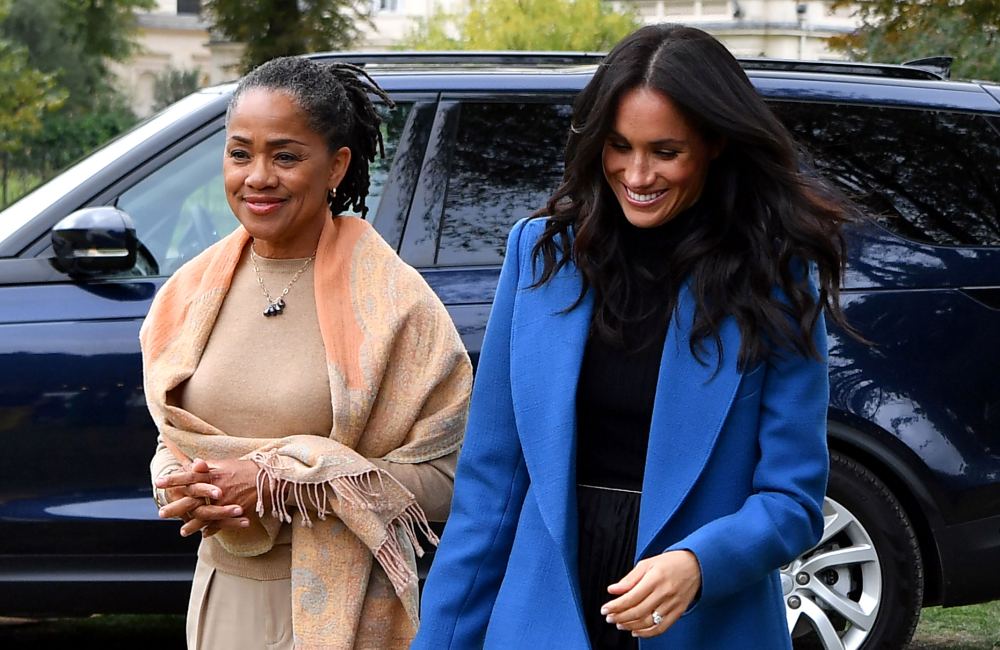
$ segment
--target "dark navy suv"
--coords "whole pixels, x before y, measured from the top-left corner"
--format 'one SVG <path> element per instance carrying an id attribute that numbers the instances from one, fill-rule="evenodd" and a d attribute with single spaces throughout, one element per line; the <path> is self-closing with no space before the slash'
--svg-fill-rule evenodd
<path id="1" fill-rule="evenodd" d="M 743 62 L 753 82 L 799 141 L 812 165 L 854 199 L 868 215 L 849 231 L 850 261 L 843 299 L 847 316 L 872 346 L 832 329 L 829 334 L 831 394 L 829 434 L 832 462 L 823 541 L 782 571 L 789 626 L 798 647 L 889 649 L 907 643 L 923 604 L 959 605 L 1000 597 L 1000 298 L 1000 86 L 946 80 L 934 73 L 912 67 L 747 60 Z M 0 614 L 182 611 L 194 562 L 195 541 L 178 537 L 176 523 L 157 520 L 146 471 L 156 435 L 143 401 L 137 332 L 154 294 L 171 272 L 236 226 L 222 189 L 223 116 L 232 85 L 200 91 L 165 110 L 0 213 Z M 574 96 L 591 76 L 597 56 L 508 54 L 491 56 L 368 56 L 360 59 L 399 104 L 385 112 L 386 159 L 374 169 L 370 219 L 381 235 L 421 272 L 447 305 L 474 360 L 479 350 L 510 225 L 541 206 L 560 179 L 562 151 Z"/>

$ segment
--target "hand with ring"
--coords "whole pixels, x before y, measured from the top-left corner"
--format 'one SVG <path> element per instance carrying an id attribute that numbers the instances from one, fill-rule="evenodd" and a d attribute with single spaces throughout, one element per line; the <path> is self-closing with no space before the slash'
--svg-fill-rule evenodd
<path id="1" fill-rule="evenodd" d="M 179 518 L 184 522 L 180 530 L 182 537 L 201 531 L 206 538 L 225 528 L 245 528 L 249 526 L 249 521 L 244 515 L 245 508 L 238 504 L 214 504 L 212 499 L 221 499 L 224 495 L 223 489 L 213 483 L 212 466 L 202 459 L 194 459 L 180 470 L 157 478 L 154 482 L 155 486 L 164 490 L 167 503 L 159 509 L 160 518 Z"/>
<path id="2" fill-rule="evenodd" d="M 603 605 L 601 612 L 610 624 L 615 624 L 619 629 L 631 631 L 633 636 L 641 638 L 653 637 L 666 631 L 688 608 L 700 589 L 701 583 L 700 565 L 694 554 L 686 550 L 672 551 L 642 560 L 625 576 L 618 582 L 608 587 L 608 592 L 619 597 Z"/>

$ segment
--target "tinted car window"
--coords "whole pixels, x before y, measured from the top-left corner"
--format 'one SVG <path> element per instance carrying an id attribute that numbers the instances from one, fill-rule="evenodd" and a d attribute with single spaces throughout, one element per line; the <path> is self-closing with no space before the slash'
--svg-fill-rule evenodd
<path id="1" fill-rule="evenodd" d="M 779 103 L 772 106 L 800 142 L 808 149 L 818 170 L 862 205 L 879 224 L 905 237 L 930 244 L 960 246 L 1000 246 L 1000 135 L 985 117 L 967 114 L 877 107 Z"/>
<path id="2" fill-rule="evenodd" d="M 513 223 L 542 207 L 562 178 L 564 149 L 571 116 L 571 106 L 567 104 L 525 103 L 490 104 L 486 103 L 462 104 L 446 197 L 437 260 L 438 265 L 493 265 L 502 262 L 507 235 Z"/>
<path id="3" fill-rule="evenodd" d="M 146 177 L 120 196 L 116 205 L 134 219 L 139 240 L 148 252 L 133 271 L 149 275 L 170 275 L 185 262 L 235 229 L 237 222 L 229 207 L 223 190 L 222 167 L 225 133 L 220 130 Z M 380 110 L 384 120 L 382 127 L 386 159 L 377 158 L 370 168 L 370 190 L 367 202 L 372 215 L 377 208 L 410 104 L 402 104 L 391 110 L 381 105 Z"/>

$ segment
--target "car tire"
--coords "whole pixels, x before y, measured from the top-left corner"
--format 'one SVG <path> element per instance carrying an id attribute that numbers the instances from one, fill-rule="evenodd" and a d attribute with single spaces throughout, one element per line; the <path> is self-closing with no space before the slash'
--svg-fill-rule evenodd
<path id="1" fill-rule="evenodd" d="M 894 650 L 907 647 L 916 627 L 923 598 L 923 570 L 920 551 L 915 532 L 904 510 L 889 488 L 862 464 L 838 452 L 832 452 L 827 497 L 824 504 L 824 531 L 819 544 L 780 570 L 789 626 L 796 650 Z"/>

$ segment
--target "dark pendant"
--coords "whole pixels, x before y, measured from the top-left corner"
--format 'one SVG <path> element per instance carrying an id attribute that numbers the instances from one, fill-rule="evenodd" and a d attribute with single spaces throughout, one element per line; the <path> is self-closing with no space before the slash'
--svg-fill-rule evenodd
<path id="1" fill-rule="evenodd" d="M 279 315 L 282 313 L 285 307 L 285 302 L 280 298 L 275 301 L 270 303 L 269 303 L 263 313 L 264 317 L 269 317 Z"/>

